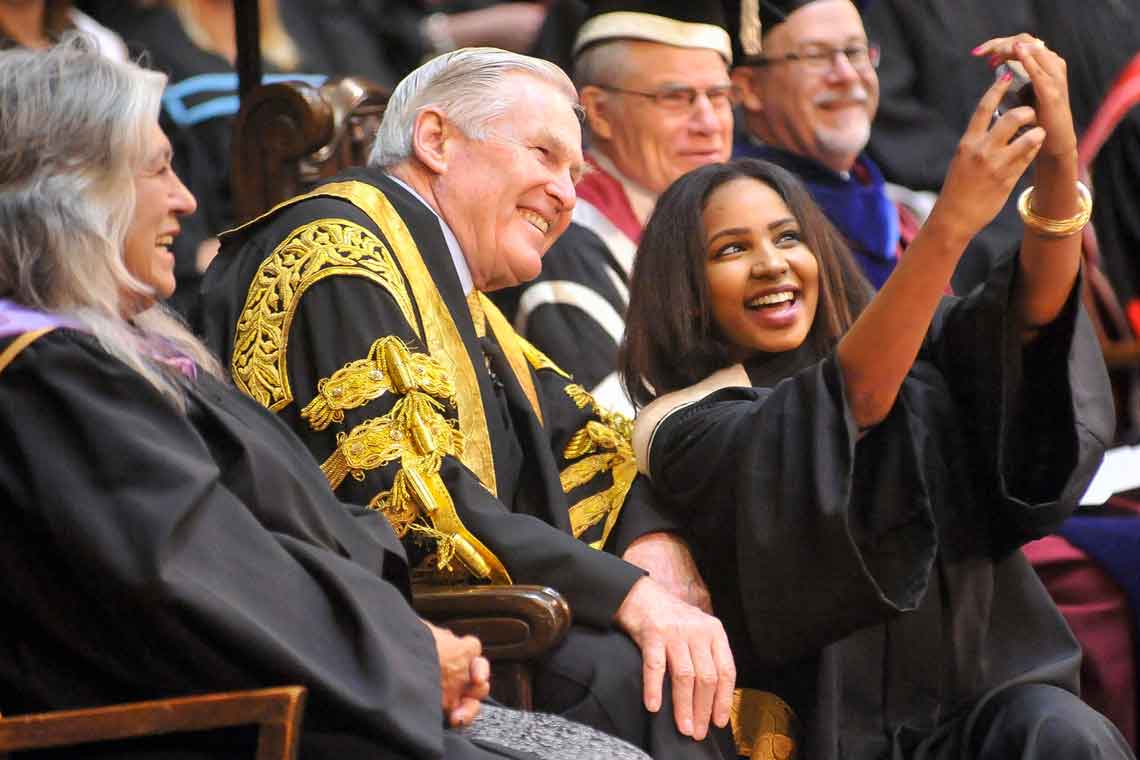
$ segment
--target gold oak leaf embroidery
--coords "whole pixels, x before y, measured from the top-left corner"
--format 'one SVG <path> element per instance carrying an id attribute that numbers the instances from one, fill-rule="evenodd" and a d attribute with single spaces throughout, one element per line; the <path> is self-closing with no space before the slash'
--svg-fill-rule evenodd
<path id="1" fill-rule="evenodd" d="M 407 288 L 389 250 L 381 240 L 363 227 L 342 220 L 324 219 L 304 225 L 296 230 L 264 260 L 254 276 L 236 327 L 231 366 L 233 381 L 238 388 L 272 411 L 279 411 L 293 400 L 286 369 L 286 353 L 289 331 L 301 298 L 307 289 L 324 278 L 336 275 L 363 277 L 382 287 L 392 296 L 405 319 L 415 329 L 416 322 Z"/>
<path id="2" fill-rule="evenodd" d="M 566 459 L 573 462 L 562 471 L 560 478 L 563 491 L 568 493 L 605 472 L 612 472 L 612 484 L 609 488 L 585 498 L 573 505 L 569 511 L 573 535 L 577 537 L 604 518 L 602 537 L 590 545 L 602 549 L 614 526 L 628 492 L 637 473 L 636 461 L 631 442 L 632 424 L 624 415 L 610 412 L 600 407 L 585 389 L 577 385 L 567 385 L 565 391 L 580 409 L 590 408 L 599 419 L 586 422 L 585 426 L 571 437 L 563 452 Z"/>

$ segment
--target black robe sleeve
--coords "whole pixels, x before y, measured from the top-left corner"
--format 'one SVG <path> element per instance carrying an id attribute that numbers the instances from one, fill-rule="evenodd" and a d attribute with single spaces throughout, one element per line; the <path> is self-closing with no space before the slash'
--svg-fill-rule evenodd
<path id="1" fill-rule="evenodd" d="M 731 635 L 765 666 L 788 664 L 860 629 L 916 609 L 924 600 L 938 553 L 1002 552 L 1056 526 L 1072 509 L 1096 467 L 1111 428 L 1111 403 L 1096 346 L 1074 299 L 1063 316 L 1027 350 L 1036 366 L 1047 365 L 1039 387 L 1018 383 L 1024 368 L 1017 327 L 1005 319 L 1012 266 L 1005 266 L 986 290 L 943 307 L 931 330 L 929 343 L 904 384 L 894 407 L 884 421 L 860 438 L 845 399 L 842 377 L 833 354 L 770 387 L 725 389 L 670 414 L 658 425 L 650 447 L 649 473 L 663 501 L 688 521 L 717 609 Z M 1001 451 L 1012 434 L 1024 441 L 1037 431 L 1022 424 L 1027 399 L 1049 427 L 1052 443 L 1032 446 L 1037 470 L 1051 475 L 1022 484 L 1009 473 L 1010 459 L 986 466 L 986 451 Z M 1037 361 L 1038 352 L 1062 359 L 1053 363 Z M 1009 482 L 1018 482 L 1020 494 L 1009 492 Z"/>
<path id="2" fill-rule="evenodd" d="M 8 517 L 0 534 L 0 601 L 10 655 L 0 667 L 6 706 L 37 709 L 216 690 L 300 683 L 310 688 L 305 731 L 348 734 L 415 756 L 438 757 L 443 751 L 438 662 L 433 638 L 406 601 L 407 573 L 399 545 L 383 522 L 356 520 L 337 503 L 305 451 L 274 418 L 215 382 L 208 393 L 188 389 L 188 412 L 181 415 L 140 376 L 100 350 L 89 338 L 60 330 L 28 347 L 0 377 L 0 424 L 8 453 L 0 470 L 0 489 Z"/>
<path id="3" fill-rule="evenodd" d="M 995 521 L 993 551 L 998 555 L 1051 532 L 1072 512 L 1099 465 L 1103 452 L 1113 439 L 1115 421 L 1104 361 L 1088 318 L 1080 304 L 1080 282 L 1076 283 L 1060 316 L 1023 344 L 1022 327 L 1011 308 L 1018 275 L 1016 255 L 1000 259 L 987 282 L 965 298 L 948 300 L 936 314 L 919 360 L 930 360 L 949 383 L 966 442 L 966 456 Z"/>

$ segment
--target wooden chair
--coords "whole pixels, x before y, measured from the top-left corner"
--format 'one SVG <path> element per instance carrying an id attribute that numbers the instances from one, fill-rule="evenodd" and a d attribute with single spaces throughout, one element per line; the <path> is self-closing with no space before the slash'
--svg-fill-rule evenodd
<path id="1" fill-rule="evenodd" d="M 81 709 L 65 710 L 0 718 L 0 758 L 12 751 L 63 747 L 107 741 L 246 725 L 258 725 L 256 760 L 295 760 L 306 691 L 298 685 L 250 691 L 219 693 Z"/>
<path id="2" fill-rule="evenodd" d="M 286 199 L 307 190 L 319 181 L 352 166 L 364 164 L 389 94 L 384 88 L 361 78 L 338 78 L 318 88 L 299 82 L 284 82 L 256 87 L 244 100 L 234 127 L 231 180 L 236 223 L 245 222 Z"/>
<path id="3" fill-rule="evenodd" d="M 234 126 L 232 185 L 238 223 L 254 218 L 276 204 L 353 165 L 364 165 L 389 94 L 377 85 L 359 78 L 335 79 L 318 88 L 297 81 L 255 87 L 245 99 Z M 532 708 L 531 662 L 560 642 L 570 625 L 571 613 L 565 600 L 554 590 L 535 586 L 480 586 L 456 588 L 431 586 L 415 588 L 415 608 L 424 617 L 460 633 L 478 636 L 493 667 L 492 695 L 503 704 L 524 709 Z"/>

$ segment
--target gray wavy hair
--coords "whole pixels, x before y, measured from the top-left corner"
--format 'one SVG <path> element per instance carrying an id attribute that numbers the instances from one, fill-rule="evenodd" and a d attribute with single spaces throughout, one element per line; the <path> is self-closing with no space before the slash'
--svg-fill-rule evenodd
<path id="1" fill-rule="evenodd" d="M 183 353 L 208 372 L 221 376 L 219 363 L 170 310 L 158 303 L 138 314 L 123 316 L 128 299 L 153 296 L 153 289 L 130 274 L 124 263 L 124 242 L 135 211 L 134 178 L 143 161 L 148 128 L 157 121 L 166 76 L 130 63 L 116 63 L 100 55 L 94 39 L 72 32 L 46 51 L 0 50 L 0 296 L 29 308 L 65 315 L 89 329 L 107 351 L 141 374 L 180 409 L 184 397 L 163 363 L 154 358 L 156 349 Z"/>
<path id="2" fill-rule="evenodd" d="M 468 138 L 479 140 L 487 138 L 489 123 L 504 114 L 513 102 L 509 92 L 504 86 L 503 78 L 512 73 L 526 73 L 551 84 L 566 94 L 576 113 L 581 114 L 574 85 L 562 69 L 547 61 L 494 48 L 462 48 L 434 58 L 413 71 L 398 84 L 390 97 L 368 161 L 370 166 L 389 167 L 412 156 L 412 135 L 416 115 L 428 106 L 438 107 Z"/>

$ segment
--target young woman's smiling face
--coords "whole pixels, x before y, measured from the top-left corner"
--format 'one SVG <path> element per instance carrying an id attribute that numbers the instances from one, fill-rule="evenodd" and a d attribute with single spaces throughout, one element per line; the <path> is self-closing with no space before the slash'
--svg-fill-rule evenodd
<path id="1" fill-rule="evenodd" d="M 706 270 L 713 317 L 723 336 L 735 347 L 734 358 L 742 360 L 757 352 L 779 353 L 800 347 L 809 333 L 817 310 L 819 287 L 819 270 L 817 258 L 804 243 L 799 225 L 784 201 L 771 187 L 755 179 L 744 177 L 726 182 L 710 195 L 702 214 L 706 255 Z"/>

